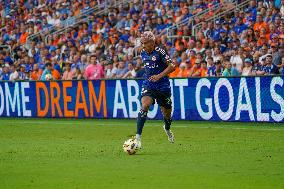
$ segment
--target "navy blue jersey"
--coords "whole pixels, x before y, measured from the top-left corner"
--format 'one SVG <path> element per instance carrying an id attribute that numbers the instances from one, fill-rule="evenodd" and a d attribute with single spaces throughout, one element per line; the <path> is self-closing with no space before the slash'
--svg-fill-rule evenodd
<path id="1" fill-rule="evenodd" d="M 8 73 L 2 73 L 2 80 L 5 81 L 9 81 L 10 77 L 10 74 Z"/>
<path id="2" fill-rule="evenodd" d="M 208 69 L 207 73 L 209 77 L 210 76 L 217 76 L 216 73 L 216 68 L 214 64 L 213 66 L 209 66 Z"/>
<path id="3" fill-rule="evenodd" d="M 151 76 L 159 74 L 165 70 L 168 66 L 168 64 L 172 64 L 172 60 L 171 59 L 167 54 L 165 50 L 159 47 L 155 47 L 154 51 L 149 54 L 144 50 L 141 51 L 141 56 L 145 69 L 145 73 L 144 75 L 145 79 L 143 83 L 143 88 L 147 89 L 151 89 L 163 91 L 170 91 L 170 85 L 169 78 L 166 76 L 155 82 L 149 81 L 149 79 Z"/>
<path id="4" fill-rule="evenodd" d="M 277 67 L 273 64 L 269 65 L 268 65 L 264 67 L 264 71 L 268 74 L 270 75 L 275 74 L 279 74 L 279 71 Z"/>

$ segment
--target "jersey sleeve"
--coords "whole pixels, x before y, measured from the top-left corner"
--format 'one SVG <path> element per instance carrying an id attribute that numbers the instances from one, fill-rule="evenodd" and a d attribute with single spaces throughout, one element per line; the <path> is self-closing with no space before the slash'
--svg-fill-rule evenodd
<path id="1" fill-rule="evenodd" d="M 174 65 L 171 58 L 170 57 L 165 50 L 160 47 L 156 47 L 156 49 L 160 54 L 162 62 L 162 63 L 168 65 L 166 66 L 172 65 L 170 66 L 174 66 Z"/>

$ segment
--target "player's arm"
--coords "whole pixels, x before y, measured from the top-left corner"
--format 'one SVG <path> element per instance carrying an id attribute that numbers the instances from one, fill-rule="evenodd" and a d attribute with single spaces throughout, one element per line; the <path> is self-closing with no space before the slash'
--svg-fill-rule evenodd
<path id="1" fill-rule="evenodd" d="M 162 72 L 158 75 L 161 75 L 161 78 L 167 76 L 175 70 L 175 67 L 171 61 L 169 64 L 168 62 L 168 67 Z"/>
<path id="2" fill-rule="evenodd" d="M 175 67 L 173 63 L 171 58 L 167 55 L 163 49 L 160 50 L 162 50 L 161 55 L 162 53 L 162 60 L 166 65 L 167 63 L 167 68 L 162 72 L 160 74 L 154 75 L 149 78 L 149 80 L 155 82 L 166 76 L 171 73 L 175 70 Z"/>

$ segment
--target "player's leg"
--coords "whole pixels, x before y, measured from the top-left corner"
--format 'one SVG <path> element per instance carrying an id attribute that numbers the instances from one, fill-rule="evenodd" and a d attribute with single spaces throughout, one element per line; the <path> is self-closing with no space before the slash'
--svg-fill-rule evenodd
<path id="1" fill-rule="evenodd" d="M 164 117 L 164 128 L 166 135 L 167 133 L 168 139 L 171 143 L 174 143 L 174 135 L 172 131 L 170 130 L 172 121 L 171 115 L 172 109 L 171 92 L 169 91 L 165 91 L 163 92 L 159 92 L 157 95 L 157 103 L 160 105 L 161 111 Z"/>
<path id="2" fill-rule="evenodd" d="M 137 127 L 136 138 L 137 140 L 141 140 L 141 136 L 144 125 L 146 121 L 148 111 L 150 107 L 153 103 L 154 101 L 152 97 L 148 96 L 143 96 L 141 100 L 142 106 L 139 113 L 138 114 L 137 123 Z"/>
<path id="3" fill-rule="evenodd" d="M 167 108 L 161 106 L 160 109 L 161 107 L 161 111 L 164 117 L 164 122 L 165 128 L 166 130 L 170 130 L 171 125 L 172 121 L 171 114 L 172 108 L 167 109 Z"/>
<path id="4" fill-rule="evenodd" d="M 167 133 L 168 139 L 171 143 L 174 143 L 174 135 L 172 131 L 170 130 L 172 121 L 171 114 L 172 108 L 168 108 L 164 107 L 161 106 L 161 110 L 164 117 L 164 128 L 166 135 Z"/>

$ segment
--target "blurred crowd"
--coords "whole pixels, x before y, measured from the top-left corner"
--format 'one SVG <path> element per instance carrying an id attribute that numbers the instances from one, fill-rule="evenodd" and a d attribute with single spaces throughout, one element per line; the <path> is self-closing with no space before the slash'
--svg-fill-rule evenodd
<path id="1" fill-rule="evenodd" d="M 173 38 L 168 38 L 166 30 L 178 22 L 191 18 L 202 11 L 214 6 L 220 6 L 219 13 L 227 2 L 215 0 L 133 0 L 126 6 L 121 5 L 117 7 L 108 6 L 107 11 L 101 14 L 92 13 L 88 15 L 85 22 L 71 27 L 62 33 L 52 34 L 47 42 L 43 37 L 48 35 L 51 27 L 60 28 L 68 21 L 92 7 L 98 6 L 107 2 L 110 6 L 113 1 L 77 0 L 4 0 L 0 5 L 0 18 L 1 22 L 0 39 L 0 80 L 58 80 L 114 78 L 142 78 L 145 70 L 139 56 L 140 36 L 143 31 L 152 30 L 157 36 L 157 44 L 165 48 L 176 66 L 176 70 L 169 77 L 197 77 L 265 75 L 284 74 L 284 0 L 251 0 L 248 7 L 241 9 L 236 8 L 234 12 L 213 21 L 205 21 L 212 12 L 208 12 L 207 17 L 197 17 L 186 25 L 181 26 L 172 31 Z M 192 22 L 203 24 L 196 34 L 192 37 Z M 40 31 L 44 34 L 30 42 L 27 46 L 27 37 Z M 6 47 L 11 46 L 11 51 Z M 105 9 L 105 5 L 100 8 Z"/>

